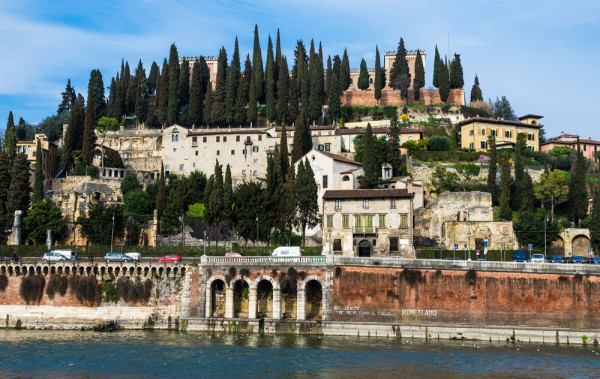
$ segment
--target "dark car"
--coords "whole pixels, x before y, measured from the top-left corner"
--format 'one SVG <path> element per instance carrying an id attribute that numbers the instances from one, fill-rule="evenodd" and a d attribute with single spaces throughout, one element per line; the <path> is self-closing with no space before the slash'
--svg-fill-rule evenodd
<path id="1" fill-rule="evenodd" d="M 572 263 L 578 264 L 582 264 L 585 263 L 584 257 L 582 256 L 573 256 L 572 259 Z"/>
<path id="2" fill-rule="evenodd" d="M 130 257 L 122 253 L 118 252 L 108 252 L 104 257 L 104 261 L 107 262 L 133 262 L 133 258 Z"/>
<path id="3" fill-rule="evenodd" d="M 591 264 L 600 264 L 600 257 L 592 257 L 590 261 Z"/>
<path id="4" fill-rule="evenodd" d="M 443 259 L 445 260 L 456 261 L 461 259 L 457 257 L 456 257 L 448 257 Z"/>
<path id="5" fill-rule="evenodd" d="M 522 250 L 515 250 L 513 254 L 513 262 L 526 262 L 527 260 L 527 255 L 526 251 Z"/>
<path id="6" fill-rule="evenodd" d="M 551 263 L 564 263 L 564 261 L 563 257 L 559 256 L 553 256 L 551 259 Z"/>

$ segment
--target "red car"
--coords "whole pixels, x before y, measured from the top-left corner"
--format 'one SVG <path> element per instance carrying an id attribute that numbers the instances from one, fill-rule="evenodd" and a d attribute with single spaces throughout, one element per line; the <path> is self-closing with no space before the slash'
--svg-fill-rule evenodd
<path id="1" fill-rule="evenodd" d="M 172 255 L 167 255 L 159 258 L 155 261 L 157 262 L 181 262 L 181 258 L 180 256 L 175 254 L 170 254 Z"/>

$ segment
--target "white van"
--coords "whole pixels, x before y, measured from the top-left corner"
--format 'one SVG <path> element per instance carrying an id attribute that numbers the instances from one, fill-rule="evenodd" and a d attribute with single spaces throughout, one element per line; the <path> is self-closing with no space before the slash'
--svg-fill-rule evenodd
<path id="1" fill-rule="evenodd" d="M 72 261 L 76 261 L 77 259 L 77 254 L 74 252 L 76 251 L 68 250 L 53 250 L 50 252 L 59 254 L 61 255 Z"/>
<path id="2" fill-rule="evenodd" d="M 283 247 L 278 247 L 272 252 L 271 256 L 276 257 L 300 257 L 301 255 L 301 251 L 299 246 L 281 246 Z"/>
<path id="3" fill-rule="evenodd" d="M 137 252 L 127 252 L 129 253 L 125 253 L 125 255 L 131 257 L 134 261 L 141 262 L 141 253 Z"/>

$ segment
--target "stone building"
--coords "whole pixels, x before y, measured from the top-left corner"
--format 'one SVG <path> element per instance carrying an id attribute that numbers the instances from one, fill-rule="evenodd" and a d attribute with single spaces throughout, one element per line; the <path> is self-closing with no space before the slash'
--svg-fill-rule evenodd
<path id="1" fill-rule="evenodd" d="M 410 193 L 414 194 L 413 206 L 415 210 L 422 208 L 424 205 L 424 187 L 422 181 L 415 181 L 410 176 L 398 177 L 393 176 L 393 167 L 389 164 L 384 164 L 382 167 L 382 178 L 379 183 L 381 188 L 390 189 L 405 189 Z"/>
<path id="2" fill-rule="evenodd" d="M 27 155 L 27 159 L 31 166 L 33 172 L 36 162 L 36 155 L 37 141 L 40 140 L 42 152 L 42 169 L 45 179 L 53 178 L 56 172 L 58 166 L 57 147 L 54 143 L 49 141 L 45 134 L 35 134 L 33 141 L 17 141 L 17 153 L 23 154 Z"/>
<path id="3" fill-rule="evenodd" d="M 488 151 L 488 144 L 487 140 L 489 136 L 494 136 L 496 140 L 497 146 L 512 147 L 516 143 L 518 133 L 524 133 L 527 137 L 527 147 L 538 152 L 540 148 L 539 139 L 539 131 L 541 127 L 538 120 L 544 116 L 530 115 L 521 116 L 520 121 L 499 120 L 491 118 L 477 117 L 468 119 L 459 123 L 461 139 L 461 148 L 475 149 L 477 151 Z"/>
<path id="4" fill-rule="evenodd" d="M 361 190 L 327 190 L 323 196 L 323 255 L 330 254 L 354 257 L 377 257 L 398 256 L 409 257 L 414 255 L 413 242 L 413 194 L 401 189 L 363 189 Z"/>

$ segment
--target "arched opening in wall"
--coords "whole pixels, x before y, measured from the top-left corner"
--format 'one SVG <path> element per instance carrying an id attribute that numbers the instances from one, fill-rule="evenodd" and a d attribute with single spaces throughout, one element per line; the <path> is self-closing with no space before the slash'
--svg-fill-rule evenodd
<path id="1" fill-rule="evenodd" d="M 306 300 L 305 304 L 306 308 L 306 318 L 309 320 L 320 320 L 322 317 L 322 288 L 321 284 L 316 280 L 311 280 L 305 285 Z"/>
<path id="2" fill-rule="evenodd" d="M 222 280 L 218 279 L 211 284 L 211 313 L 210 317 L 223 318 L 225 313 L 225 301 L 226 297 L 225 284 Z"/>
<path id="3" fill-rule="evenodd" d="M 0 269 L 0 274 L 5 276 L 6 274 L 6 267 L 4 266 L 3 265 Z"/>
<path id="4" fill-rule="evenodd" d="M 55 275 L 56 273 L 56 269 L 55 267 L 51 267 L 50 269 L 50 273 L 51 275 Z"/>
<path id="5" fill-rule="evenodd" d="M 42 268 L 39 266 L 37 266 L 35 272 L 36 270 L 36 274 L 38 275 L 41 275 L 42 273 Z M 47 267 L 46 268 L 47 270 Z"/>
<path id="6" fill-rule="evenodd" d="M 137 276 L 140 276 L 142 272 L 142 268 L 141 267 L 137 267 Z"/>
<path id="7" fill-rule="evenodd" d="M 29 275 L 34 275 L 35 271 L 34 267 L 32 266 L 30 266 L 29 269 Z"/>
<path id="8" fill-rule="evenodd" d="M 43 268 L 43 272 L 45 276 L 48 275 L 49 270 L 48 266 L 46 266 Z"/>
<path id="9" fill-rule="evenodd" d="M 119 267 L 117 267 L 114 269 L 115 275 L 114 273 L 115 277 L 118 277 L 120 273 L 120 271 L 121 271 Z"/>
<path id="10" fill-rule="evenodd" d="M 348 175 L 344 175 L 342 178 L 342 181 L 345 182 L 350 181 L 350 177 Z"/>
<path id="11" fill-rule="evenodd" d="M 94 276 L 98 275 L 99 272 L 98 267 L 94 267 L 93 272 L 93 274 Z"/>
<path id="12" fill-rule="evenodd" d="M 358 256 L 361 257 L 370 257 L 371 255 L 371 245 L 369 241 L 367 240 L 361 240 L 358 245 Z"/>
<path id="13" fill-rule="evenodd" d="M 176 277 L 178 272 L 178 268 L 176 266 L 173 270 L 173 276 Z"/>
<path id="14" fill-rule="evenodd" d="M 234 285 L 234 318 L 248 318 L 249 308 L 249 289 L 248 285 L 245 280 L 241 279 L 236 281 Z"/>
<path id="15" fill-rule="evenodd" d="M 63 271 L 63 268 L 62 267 L 58 267 L 57 270 L 58 275 L 62 275 Z"/>
<path id="16" fill-rule="evenodd" d="M 297 318 L 297 271 L 293 268 L 289 268 L 287 272 L 280 275 L 281 301 L 281 312 L 282 318 L 293 319 Z"/>
<path id="17" fill-rule="evenodd" d="M 172 268 L 168 267 L 166 269 L 166 277 L 169 278 L 171 273 L 171 269 Z"/>
<path id="18" fill-rule="evenodd" d="M 101 267 L 100 270 L 100 274 L 103 278 L 104 277 L 106 273 L 106 269 L 105 267 Z"/>
<path id="19" fill-rule="evenodd" d="M 552 256 L 559 256 L 563 257 L 565 256 L 564 245 L 564 241 L 562 237 L 558 237 L 558 239 L 552 243 L 549 247 L 549 255 Z"/>
<path id="20" fill-rule="evenodd" d="M 158 137 L 156 141 L 156 150 L 162 150 L 162 137 Z"/>
<path id="21" fill-rule="evenodd" d="M 270 281 L 265 279 L 259 282 L 257 286 L 257 312 L 256 314 L 258 318 L 273 318 L 273 286 Z"/>
<path id="22" fill-rule="evenodd" d="M 86 270 L 86 275 L 89 276 L 90 276 L 91 272 L 92 272 L 92 268 L 88 266 L 85 270 Z"/>
<path id="23" fill-rule="evenodd" d="M 589 254 L 590 241 L 588 237 L 584 235 L 579 235 L 572 239 L 572 250 L 573 256 L 582 256 L 587 257 L 590 253 Z"/>
<path id="24" fill-rule="evenodd" d="M 79 269 L 79 275 L 82 276 L 84 275 L 84 267 L 80 266 Z"/>
<path id="25" fill-rule="evenodd" d="M 129 270 L 129 276 L 133 277 L 135 271 L 134 267 L 130 267 Z"/>
<path id="26" fill-rule="evenodd" d="M 149 267 L 145 267 L 144 270 L 144 277 L 147 277 L 149 272 Z"/>
<path id="27" fill-rule="evenodd" d="M 8 267 L 8 272 L 9 276 L 12 276 L 13 274 L 13 267 L 11 266 Z M 18 271 L 18 266 L 17 269 Z M 18 273 L 17 274 L 18 276 Z"/>
<path id="28" fill-rule="evenodd" d="M 163 267 L 160 267 L 158 272 L 158 276 L 162 277 L 164 269 Z"/>

